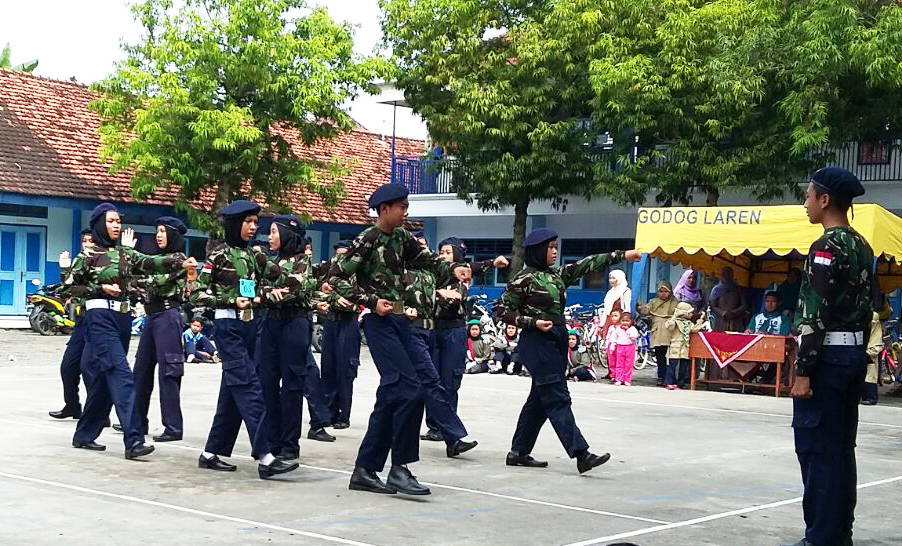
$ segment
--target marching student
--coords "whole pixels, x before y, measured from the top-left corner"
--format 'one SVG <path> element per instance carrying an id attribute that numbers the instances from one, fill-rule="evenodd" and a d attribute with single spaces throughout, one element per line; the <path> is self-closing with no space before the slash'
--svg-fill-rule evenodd
<path id="1" fill-rule="evenodd" d="M 127 361 L 127 353 L 131 335 L 131 314 L 126 290 L 133 276 L 161 273 L 173 273 L 181 269 L 195 268 L 197 264 L 193 258 L 183 259 L 177 255 L 149 256 L 117 244 L 121 231 L 121 220 L 117 209 L 111 203 L 101 203 L 92 212 L 90 221 L 93 244 L 84 251 L 84 258 L 73 263 L 66 281 L 70 295 L 86 299 L 86 345 L 81 364 L 87 392 L 87 400 L 72 441 L 73 447 L 101 451 L 107 448 L 95 442 L 108 418 L 111 405 L 115 405 L 116 411 L 123 428 L 126 460 L 151 454 L 155 447 L 145 445 L 141 422 L 135 407 L 134 377 Z"/>
<path id="2" fill-rule="evenodd" d="M 221 471 L 235 471 L 236 467 L 221 460 L 219 456 L 230 457 L 243 420 L 246 426 L 252 447 L 252 456 L 259 461 L 258 476 L 264 479 L 297 469 L 298 463 L 287 463 L 273 456 L 264 423 L 266 412 L 260 380 L 253 361 L 260 319 L 253 307 L 260 304 L 263 292 L 258 283 L 265 280 L 273 282 L 280 278 L 280 268 L 262 253 L 248 247 L 257 230 L 260 206 L 245 200 L 237 200 L 222 209 L 225 241 L 211 252 L 192 289 L 190 300 L 196 305 L 214 308 L 217 347 L 222 361 L 222 375 L 216 411 L 206 445 L 198 461 L 199 468 Z"/>
<path id="3" fill-rule="evenodd" d="M 424 496 L 432 492 L 416 480 L 406 465 L 418 460 L 418 428 L 422 417 L 423 401 L 422 388 L 413 362 L 414 356 L 411 351 L 409 319 L 405 315 L 403 275 L 409 269 L 428 269 L 440 276 L 447 276 L 452 266 L 422 247 L 403 226 L 407 216 L 409 190 L 398 184 L 385 184 L 376 189 L 369 199 L 369 206 L 378 212 L 376 224 L 363 232 L 355 239 L 347 253 L 341 255 L 331 269 L 328 283 L 338 295 L 349 301 L 365 305 L 373 311 L 364 317 L 363 324 L 371 354 L 380 375 L 380 384 L 366 433 L 362 441 L 349 485 L 349 489 L 391 494 L 398 492 Z M 392 466 L 385 484 L 376 473 L 383 468 L 390 451 L 392 456 Z M 457 266 L 452 269 L 459 280 L 466 280 L 469 276 L 469 267 Z M 356 274 L 357 290 L 348 281 Z"/>
<path id="4" fill-rule="evenodd" d="M 574 419 L 566 377 L 567 366 L 568 332 L 563 313 L 566 303 L 566 286 L 590 272 L 600 270 L 626 259 L 634 262 L 640 255 L 634 250 L 593 255 L 562 267 L 555 267 L 558 253 L 557 232 L 545 228 L 532 231 L 524 241 L 526 267 L 510 280 L 496 312 L 506 323 L 521 327 L 519 355 L 531 375 L 531 390 L 521 412 L 506 463 L 510 466 L 547 467 L 548 462 L 535 460 L 531 454 L 540 431 L 546 420 L 550 421 L 569 457 L 577 459 L 577 470 L 582 473 L 608 462 L 610 454 L 596 455 L 590 452 L 588 444 L 577 427 Z"/>

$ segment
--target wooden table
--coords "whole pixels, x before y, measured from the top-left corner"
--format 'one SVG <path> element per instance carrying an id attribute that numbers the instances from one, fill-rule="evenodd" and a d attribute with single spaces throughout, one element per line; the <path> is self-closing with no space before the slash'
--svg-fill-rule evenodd
<path id="1" fill-rule="evenodd" d="M 781 390 L 789 391 L 794 381 L 794 374 L 789 374 L 789 385 L 781 385 L 784 365 L 787 355 L 787 345 L 792 339 L 782 336 L 765 335 L 743 354 L 739 361 L 745 362 L 768 363 L 776 365 L 776 382 L 772 384 L 755 383 L 755 386 L 761 386 L 774 389 L 775 396 L 779 398 Z M 695 390 L 697 383 L 729 385 L 745 385 L 750 383 L 740 380 L 723 380 L 697 379 L 698 359 L 708 359 L 712 361 L 713 365 L 717 366 L 713 356 L 710 352 L 698 333 L 692 333 L 690 338 L 689 357 L 691 361 L 691 382 L 690 389 Z M 758 334 L 747 334 L 751 337 Z"/>

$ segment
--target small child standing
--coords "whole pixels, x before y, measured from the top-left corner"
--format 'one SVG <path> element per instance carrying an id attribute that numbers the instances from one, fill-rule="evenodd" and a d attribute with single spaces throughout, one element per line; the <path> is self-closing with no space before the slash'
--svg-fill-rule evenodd
<path id="1" fill-rule="evenodd" d="M 614 349 L 614 345 L 613 341 L 615 332 L 619 327 L 621 312 L 620 310 L 615 310 L 610 313 L 609 317 L 612 323 L 604 334 L 604 346 L 606 361 L 608 364 L 608 375 L 606 378 L 610 379 L 612 383 L 615 381 L 613 374 L 613 370 L 612 366 L 614 361 L 614 357 L 613 353 Z"/>
<path id="2" fill-rule="evenodd" d="M 703 315 L 695 323 L 691 320 L 694 309 L 691 304 L 682 301 L 676 307 L 672 318 L 666 320 L 665 327 L 671 335 L 670 346 L 668 352 L 668 363 L 665 378 L 665 387 L 669 390 L 677 390 L 681 387 L 677 383 L 682 383 L 684 387 L 689 382 L 689 346 L 691 333 L 701 331 L 703 323 Z"/>
<path id="3" fill-rule="evenodd" d="M 639 336 L 638 330 L 632 325 L 632 315 L 628 312 L 621 312 L 618 323 L 613 324 L 609 333 L 613 358 L 610 362 L 611 373 L 615 385 L 621 385 L 630 386 L 635 361 L 636 349 L 636 341 Z"/>

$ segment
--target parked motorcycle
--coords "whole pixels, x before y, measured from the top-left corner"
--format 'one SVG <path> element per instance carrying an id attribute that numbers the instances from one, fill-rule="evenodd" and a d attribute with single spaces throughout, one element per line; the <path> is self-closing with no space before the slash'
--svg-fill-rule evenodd
<path id="1" fill-rule="evenodd" d="M 41 287 L 38 291 L 28 296 L 28 300 L 30 308 L 29 317 L 29 322 L 33 330 L 44 336 L 54 335 L 58 333 L 70 334 L 75 325 L 74 319 L 75 309 L 68 305 L 66 300 L 60 293 L 63 285 L 58 283 Z M 40 284 L 36 280 L 35 285 Z"/>

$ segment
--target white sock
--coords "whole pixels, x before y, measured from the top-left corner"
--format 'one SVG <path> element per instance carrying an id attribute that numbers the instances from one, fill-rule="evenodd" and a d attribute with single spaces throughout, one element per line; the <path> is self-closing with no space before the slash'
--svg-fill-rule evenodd
<path id="1" fill-rule="evenodd" d="M 209 460 L 216 456 L 215 454 L 204 451 L 203 453 L 202 451 L 202 457 L 205 459 Z"/>
<path id="2" fill-rule="evenodd" d="M 270 453 L 265 454 L 260 460 L 260 464 L 266 465 L 267 466 L 272 465 L 270 464 L 276 460 L 276 458 Z"/>

